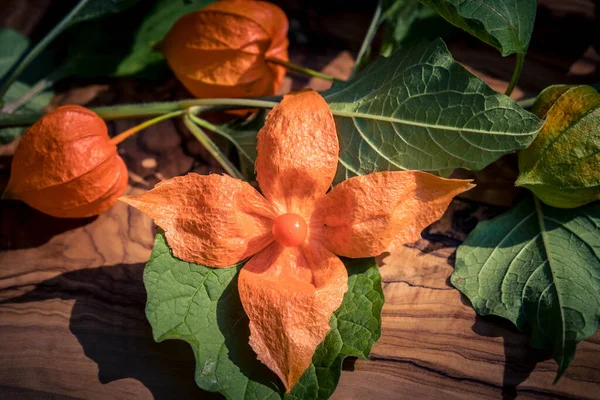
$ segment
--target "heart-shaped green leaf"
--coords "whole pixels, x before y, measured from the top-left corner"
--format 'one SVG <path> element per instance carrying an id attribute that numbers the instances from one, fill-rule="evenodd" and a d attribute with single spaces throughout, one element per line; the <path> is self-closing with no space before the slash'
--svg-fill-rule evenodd
<path id="1" fill-rule="evenodd" d="M 554 207 L 571 208 L 582 206 L 600 198 L 600 94 L 591 86 L 572 86 L 559 85 L 549 87 L 540 94 L 532 110 L 541 118 L 547 118 L 544 126 L 532 145 L 519 153 L 519 165 L 520 175 L 516 184 L 530 189 L 544 202 Z"/>
<path id="2" fill-rule="evenodd" d="M 185 340 L 192 346 L 196 359 L 196 382 L 202 389 L 218 392 L 231 399 L 327 399 L 333 392 L 339 380 L 342 361 L 347 356 L 367 357 L 372 346 L 379 339 L 383 298 L 380 275 L 373 259 L 343 260 L 349 272 L 349 288 L 340 307 L 331 317 L 331 330 L 315 352 L 312 364 L 289 394 L 284 396 L 284 388 L 276 376 L 265 366 L 258 361 L 248 342 L 249 336 L 248 320 L 240 301 L 237 289 L 237 275 L 243 264 L 228 268 L 211 268 L 182 261 L 173 257 L 162 232 L 158 232 L 153 251 L 144 273 L 144 281 L 148 295 L 146 314 L 152 327 L 155 340 L 178 339 Z"/>
<path id="3" fill-rule="evenodd" d="M 433 9 L 449 22 L 466 31 L 488 44 L 496 48 L 505 56 L 516 53 L 525 53 L 529 44 L 534 25 L 537 6 L 537 0 L 420 0 L 425 4 Z"/>
<path id="4" fill-rule="evenodd" d="M 493 220 L 480 223 L 457 252 L 455 271 L 451 278 L 452 284 L 468 297 L 476 311 L 482 315 L 496 315 L 510 320 L 521 330 L 531 332 L 531 346 L 550 351 L 559 365 L 557 379 L 563 374 L 574 356 L 577 343 L 595 333 L 600 320 L 600 205 L 596 203 L 574 209 L 560 209 L 547 206 L 530 196 L 508 212 Z"/>
<path id="5" fill-rule="evenodd" d="M 480 169 L 507 153 L 527 147 L 533 140 L 543 124 L 535 115 L 526 111 L 508 97 L 493 90 L 452 58 L 443 41 L 437 40 L 428 45 L 415 47 L 407 51 L 400 51 L 387 58 L 380 57 L 350 81 L 337 83 L 323 95 L 333 112 L 340 139 L 340 165 L 336 182 L 352 176 L 387 170 L 415 170 L 436 171 L 455 168 Z"/>

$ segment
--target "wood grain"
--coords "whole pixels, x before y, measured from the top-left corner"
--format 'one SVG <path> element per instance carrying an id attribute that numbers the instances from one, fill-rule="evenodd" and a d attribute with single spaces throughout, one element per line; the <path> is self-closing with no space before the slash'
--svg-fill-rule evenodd
<path id="1" fill-rule="evenodd" d="M 155 228 L 149 219 L 121 203 L 99 217 L 81 220 L 62 220 L 46 216 L 20 203 L 2 201 L 0 209 L 0 399 L 211 399 L 219 396 L 201 391 L 193 382 L 194 361 L 190 346 L 178 341 L 154 343 L 144 312 L 146 297 L 141 277 L 152 246 Z M 510 155 L 480 172 L 455 171 L 458 177 L 476 177 L 479 188 L 455 200 L 442 220 L 425 230 L 422 239 L 379 258 L 386 299 L 383 315 L 383 333 L 369 360 L 347 360 L 334 399 L 446 398 L 451 399 L 512 398 L 535 399 L 555 398 L 600 399 L 600 334 L 580 343 L 573 363 L 559 383 L 553 386 L 556 363 L 528 347 L 528 338 L 505 321 L 478 317 L 468 303 L 448 282 L 456 249 L 480 220 L 488 219 L 502 212 L 522 194 L 512 186 L 516 171 L 514 155 Z M 533 94 L 549 84 L 560 82 L 594 82 L 600 77 L 594 32 L 596 25 L 594 1 L 541 0 L 536 30 L 517 97 Z M 356 52 L 370 16 L 367 8 L 344 11 L 347 18 L 335 17 L 335 11 L 316 12 L 314 7 L 299 8 L 295 2 L 278 1 L 292 16 L 292 60 L 344 79 L 352 68 L 352 58 L 346 49 Z M 223 172 L 179 123 L 170 121 L 151 128 L 126 141 L 119 149 L 130 170 L 130 194 L 146 190 L 161 180 L 192 171 L 200 173 Z M 174 79 L 155 85 L 128 79 L 109 82 L 66 82 L 53 101 L 52 107 L 67 103 L 98 105 L 180 98 L 188 95 Z M 459 35 L 449 44 L 454 55 L 500 91 L 510 76 L 513 62 L 465 35 Z M 11 26 L 26 34 L 42 29 L 48 0 L 5 0 L 0 11 L 0 26 Z M 7 180 L 13 146 L 0 147 L 0 188 Z M 308 86 L 324 89 L 328 83 L 290 75 L 287 90 Z M 136 120 L 108 124 L 112 134 L 134 125 Z"/>

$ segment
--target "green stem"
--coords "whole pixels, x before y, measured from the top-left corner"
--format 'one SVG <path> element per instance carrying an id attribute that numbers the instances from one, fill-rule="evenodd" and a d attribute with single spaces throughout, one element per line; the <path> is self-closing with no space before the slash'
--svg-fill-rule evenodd
<path id="1" fill-rule="evenodd" d="M 207 150 L 219 163 L 227 173 L 236 178 L 244 180 L 244 178 L 242 174 L 229 160 L 219 149 L 215 144 L 204 132 L 199 126 L 195 124 L 190 115 L 186 113 L 184 120 L 185 125 L 196 138 Z"/>
<path id="2" fill-rule="evenodd" d="M 291 62 L 271 57 L 266 57 L 265 61 L 280 65 L 285 67 L 290 70 L 304 74 L 308 76 L 315 77 L 331 81 L 337 81 L 337 79 L 331 76 L 299 65 Z"/>
<path id="3" fill-rule="evenodd" d="M 108 106 L 89 108 L 105 120 L 112 120 L 151 117 L 159 116 L 163 114 L 182 110 L 186 110 L 191 107 L 199 106 L 201 112 L 230 109 L 243 108 L 273 108 L 281 101 L 281 97 L 268 97 L 264 98 L 250 99 L 228 98 L 204 99 L 191 99 L 178 101 L 147 103 L 127 105 Z M 43 111 L 10 115 L 0 115 L 0 127 L 17 126 L 24 126 L 31 125 L 44 115 Z"/>
<path id="4" fill-rule="evenodd" d="M 180 110 L 169 113 L 164 114 L 150 120 L 146 121 L 123 132 L 112 138 L 110 141 L 112 144 L 117 145 L 136 133 L 146 128 L 168 119 L 183 115 L 187 113 L 187 110 Z"/>
<path id="5" fill-rule="evenodd" d="M 234 145 L 240 154 L 246 158 L 252 165 L 256 161 L 251 157 L 227 131 L 221 127 L 213 124 L 207 121 L 196 116 L 199 111 L 193 107 L 189 111 L 188 115 L 192 121 L 201 127 L 214 132 L 220 135 L 226 139 Z"/>
<path id="6" fill-rule="evenodd" d="M 49 43 L 59 35 L 63 30 L 67 28 L 71 21 L 86 4 L 89 0 L 80 0 L 76 6 L 39 42 L 32 48 L 20 62 L 13 66 L 10 72 L 7 74 L 0 87 L 0 99 L 4 97 L 9 88 L 16 80 L 27 66 L 47 47 Z"/>
<path id="7" fill-rule="evenodd" d="M 372 42 L 375 36 L 380 23 L 380 19 L 382 11 L 382 6 L 381 1 L 378 1 L 376 9 L 371 21 L 370 25 L 364 38 L 360 49 L 355 62 L 353 70 L 353 76 L 364 63 L 364 59 L 368 53 Z"/>
<path id="8" fill-rule="evenodd" d="M 512 93 L 519 80 L 524 62 L 525 57 L 525 53 L 517 53 L 516 58 L 516 62 L 514 70 L 508 87 L 505 93 L 509 97 Z"/>
<path id="9" fill-rule="evenodd" d="M 532 107 L 536 100 L 536 97 L 531 97 L 533 98 L 529 98 L 518 101 L 517 102 L 521 107 L 526 109 Z"/>
<path id="10" fill-rule="evenodd" d="M 4 113 L 11 114 L 29 102 L 35 97 L 45 90 L 53 86 L 57 81 L 61 80 L 70 75 L 70 64 L 66 63 L 52 72 L 47 76 L 39 81 L 19 98 L 12 102 L 5 105 L 1 111 Z"/>

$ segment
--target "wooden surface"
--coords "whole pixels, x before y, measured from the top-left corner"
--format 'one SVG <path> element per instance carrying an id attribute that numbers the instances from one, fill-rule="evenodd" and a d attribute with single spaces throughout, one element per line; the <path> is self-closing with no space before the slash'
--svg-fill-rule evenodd
<path id="1" fill-rule="evenodd" d="M 154 343 L 144 314 L 145 296 L 141 276 L 152 247 L 154 228 L 150 220 L 121 203 L 99 217 L 82 220 L 60 220 L 40 214 L 19 202 L 0 202 L 0 399 L 200 399 L 219 398 L 196 388 L 193 379 L 194 363 L 191 349 L 183 342 Z M 449 283 L 455 249 L 478 222 L 503 212 L 521 193 L 513 188 L 515 156 L 508 156 L 477 174 L 479 187 L 469 195 L 454 201 L 443 219 L 426 230 L 419 241 L 379 258 L 386 299 L 383 315 L 383 336 L 373 349 L 371 361 L 347 359 L 335 399 L 573 398 L 600 399 L 600 334 L 580 343 L 573 363 L 559 383 L 552 386 L 557 364 L 529 348 L 527 337 L 502 320 L 478 318 L 466 300 Z M 541 1 L 534 39 L 518 93 L 535 93 L 552 82 L 598 82 L 598 54 L 593 48 L 594 2 L 582 1 Z M 178 122 L 166 122 L 126 141 L 119 149 L 130 168 L 130 193 L 146 190 L 160 180 L 192 171 L 201 173 L 222 172 Z M 309 40 L 292 42 L 292 59 L 341 77 L 346 76 L 370 16 L 360 10 L 335 19 L 335 13 L 296 10 L 290 5 L 288 11 L 298 23 L 291 34 Z M 63 85 L 53 103 L 107 104 L 175 98 L 186 95 L 173 79 L 157 86 L 128 79 L 117 81 L 72 82 Z M 495 52 L 461 34 L 449 44 L 454 55 L 500 90 L 505 84 L 514 60 L 500 58 Z M 46 19 L 49 0 L 5 0 L 0 8 L 0 26 L 10 26 L 24 33 L 33 32 Z M 0 184 L 7 182 L 12 146 L 0 147 Z M 325 82 L 291 79 L 286 82 L 286 90 L 306 85 L 324 89 Z M 113 134 L 135 124 L 135 120 L 109 124 Z M 577 42 L 564 41 L 567 30 Z"/>

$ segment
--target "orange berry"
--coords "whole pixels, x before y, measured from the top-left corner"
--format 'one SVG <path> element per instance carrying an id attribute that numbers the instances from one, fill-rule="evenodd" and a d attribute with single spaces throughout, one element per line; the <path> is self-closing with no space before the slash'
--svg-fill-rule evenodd
<path id="1" fill-rule="evenodd" d="M 279 216 L 275 219 L 272 230 L 275 240 L 281 245 L 285 247 L 295 247 L 303 243 L 306 239 L 308 230 L 307 225 L 303 218 L 296 214 L 288 213 Z"/>

